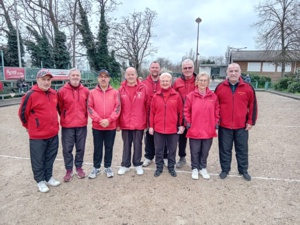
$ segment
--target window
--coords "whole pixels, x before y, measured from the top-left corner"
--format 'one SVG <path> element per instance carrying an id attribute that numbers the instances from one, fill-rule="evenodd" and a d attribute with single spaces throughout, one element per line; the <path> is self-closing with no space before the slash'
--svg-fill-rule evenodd
<path id="1" fill-rule="evenodd" d="M 261 64 L 260 62 L 248 62 L 247 71 L 252 72 L 260 72 Z"/>
<path id="2" fill-rule="evenodd" d="M 267 62 L 263 63 L 262 73 L 263 72 L 275 72 L 275 63 L 272 63 Z"/>

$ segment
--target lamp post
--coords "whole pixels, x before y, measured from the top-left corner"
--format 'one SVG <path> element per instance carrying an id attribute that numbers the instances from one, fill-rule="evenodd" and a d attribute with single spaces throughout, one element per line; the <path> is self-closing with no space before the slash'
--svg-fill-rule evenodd
<path id="1" fill-rule="evenodd" d="M 199 25 L 202 20 L 199 16 L 198 18 L 196 18 L 195 22 L 198 24 L 197 29 L 197 40 L 196 55 L 196 65 L 195 65 L 197 73 L 199 72 L 198 63 L 198 56 L 199 54 L 198 49 L 199 35 Z"/>
<path id="2" fill-rule="evenodd" d="M 19 20 L 17 12 L 17 4 L 15 0 L 14 1 L 15 10 L 16 16 L 16 29 L 17 41 L 18 53 L 19 67 L 22 67 L 21 54 L 20 42 L 19 37 L 19 33 L 18 20 Z"/>

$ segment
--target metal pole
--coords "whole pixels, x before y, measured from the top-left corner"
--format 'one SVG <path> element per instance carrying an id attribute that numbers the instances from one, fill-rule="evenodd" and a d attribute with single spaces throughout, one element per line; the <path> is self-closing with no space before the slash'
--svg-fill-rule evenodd
<path id="1" fill-rule="evenodd" d="M 198 25 L 197 28 L 197 40 L 196 55 L 196 64 L 195 62 L 196 66 L 195 64 L 196 73 L 200 72 L 199 71 L 198 64 L 198 56 L 199 54 L 198 49 L 199 35 L 199 25 L 202 20 L 199 16 L 196 20 L 195 20 Z"/>
<path id="2" fill-rule="evenodd" d="M 19 67 L 22 67 L 21 55 L 20 44 L 19 36 L 18 21 L 17 8 L 17 4 L 15 0 L 14 1 L 15 10 L 16 16 L 16 27 L 17 39 L 18 53 Z"/>
<path id="3" fill-rule="evenodd" d="M 1 63 L 2 66 L 3 74 L 3 78 L 5 81 L 4 68 L 4 59 L 3 50 L 0 50 L 1 52 L 1 58 L 2 64 Z"/>

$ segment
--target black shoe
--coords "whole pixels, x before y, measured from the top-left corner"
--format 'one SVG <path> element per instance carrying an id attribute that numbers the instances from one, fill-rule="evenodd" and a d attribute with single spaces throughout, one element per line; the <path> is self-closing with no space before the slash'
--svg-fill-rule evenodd
<path id="1" fill-rule="evenodd" d="M 161 175 L 162 171 L 158 170 L 156 170 L 154 174 L 154 177 L 157 177 Z"/>
<path id="2" fill-rule="evenodd" d="M 222 171 L 219 175 L 219 176 L 221 179 L 225 179 L 227 177 L 228 173 L 229 172 Z"/>
<path id="3" fill-rule="evenodd" d="M 251 181 L 251 176 L 246 172 L 244 173 L 240 173 L 238 174 L 242 175 L 245 180 L 250 181 Z"/>
<path id="4" fill-rule="evenodd" d="M 171 176 L 176 177 L 177 175 L 176 171 L 174 170 L 169 170 L 169 174 L 170 172 Z"/>

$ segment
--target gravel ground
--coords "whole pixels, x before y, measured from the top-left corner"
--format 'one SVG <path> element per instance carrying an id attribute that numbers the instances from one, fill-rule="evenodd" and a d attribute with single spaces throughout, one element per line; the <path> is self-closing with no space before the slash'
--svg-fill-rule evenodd
<path id="1" fill-rule="evenodd" d="M 160 177 L 156 178 L 153 175 L 155 168 L 154 163 L 146 168 L 143 176 L 137 176 L 133 168 L 127 174 L 109 179 L 102 173 L 95 180 L 74 178 L 68 183 L 63 183 L 57 187 L 51 187 L 50 192 L 45 194 L 39 192 L 33 179 L 29 157 L 28 138 L 26 131 L 21 125 L 17 116 L 18 105 L 0 108 L 1 120 L 0 133 L 0 141 L 3 146 L 0 150 L 0 172 L 1 176 L 0 191 L 0 224 L 123 224 L 170 224 L 174 225 L 195 224 L 300 224 L 300 167 L 299 134 L 300 122 L 298 114 L 300 110 L 300 101 L 264 92 L 257 92 L 259 111 L 259 118 L 257 124 L 250 132 L 249 172 L 252 176 L 252 182 L 247 182 L 238 175 L 235 158 L 233 156 L 232 169 L 228 178 L 221 180 L 218 176 L 220 169 L 218 157 L 217 139 L 215 139 L 208 160 L 208 170 L 211 175 L 211 180 L 191 180 L 191 174 L 189 148 L 187 165 L 180 169 L 176 178 L 171 177 L 166 168 Z M 121 134 L 117 133 L 114 150 L 113 169 L 116 174 L 121 161 L 122 149 Z M 84 168 L 87 174 L 92 167 L 92 132 L 89 126 Z M 65 171 L 60 147 L 58 155 L 54 165 L 54 176 L 62 182 Z"/>

